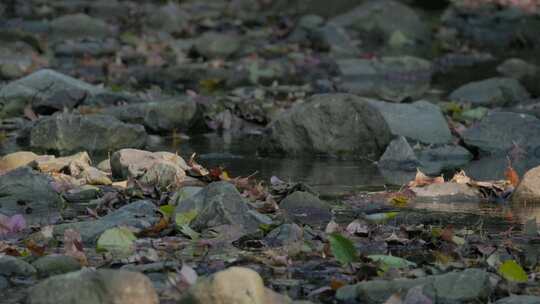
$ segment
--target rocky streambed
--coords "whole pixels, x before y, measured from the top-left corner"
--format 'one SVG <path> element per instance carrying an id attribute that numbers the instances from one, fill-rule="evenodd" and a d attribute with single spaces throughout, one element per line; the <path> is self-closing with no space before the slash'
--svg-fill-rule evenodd
<path id="1" fill-rule="evenodd" d="M 155 1 L 16 0 L 0 2 L 0 303 L 519 303 L 540 303 L 538 284 L 540 244 L 537 221 L 540 217 L 540 124 L 538 106 L 540 71 L 538 58 L 540 17 L 537 7 L 526 3 L 447 1 L 325 1 Z"/>

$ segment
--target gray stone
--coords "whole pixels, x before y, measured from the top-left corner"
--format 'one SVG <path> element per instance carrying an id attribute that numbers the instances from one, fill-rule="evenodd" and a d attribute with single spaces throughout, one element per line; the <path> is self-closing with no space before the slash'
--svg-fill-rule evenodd
<path id="1" fill-rule="evenodd" d="M 9 281 L 4 277 L 5 276 L 0 275 L 0 291 L 2 291 L 10 287 Z"/>
<path id="2" fill-rule="evenodd" d="M 522 295 L 513 295 L 508 297 L 506 297 L 498 300 L 493 304 L 539 304 L 540 302 L 540 297 L 538 296 Z"/>
<path id="3" fill-rule="evenodd" d="M 122 149 L 115 152 L 111 155 L 110 163 L 112 175 L 115 178 L 122 179 L 126 179 L 130 177 L 135 178 L 142 176 L 150 168 L 157 162 L 162 161 L 167 161 L 172 163 L 176 168 L 178 174 L 182 171 L 189 169 L 184 159 L 176 154 L 169 152 L 151 152 L 143 150 L 131 149 Z"/>
<path id="4" fill-rule="evenodd" d="M 431 203 L 435 200 L 442 203 L 467 202 L 480 202 L 482 197 L 478 189 L 472 187 L 466 184 L 451 182 L 447 182 L 432 184 L 422 187 L 414 187 L 410 189 L 415 193 L 414 201 L 422 203 L 426 202 Z"/>
<path id="5" fill-rule="evenodd" d="M 272 247 L 283 246 L 291 245 L 299 242 L 303 242 L 303 230 L 299 225 L 292 223 L 294 224 L 283 224 L 276 228 L 271 231 L 265 236 L 264 241 L 267 245 Z"/>
<path id="6" fill-rule="evenodd" d="M 83 150 L 90 151 L 109 151 L 124 148 L 139 148 L 144 146 L 146 142 L 146 133 L 143 126 L 124 123 L 111 116 L 98 114 L 84 115 L 63 113 L 49 117 L 45 117 L 36 122 L 30 133 L 30 147 L 51 151 L 57 151 L 63 153 Z"/>
<path id="7" fill-rule="evenodd" d="M 283 114 L 268 126 L 269 138 L 262 147 L 262 151 L 295 154 L 305 153 L 333 155 L 340 156 L 378 158 L 384 151 L 391 139 L 390 130 L 380 112 L 366 99 L 347 94 L 325 94 L 312 96 L 306 103 L 297 106 Z"/>
<path id="8" fill-rule="evenodd" d="M 159 222 L 158 210 L 152 202 L 143 200 L 134 202 L 122 207 L 115 211 L 97 220 L 62 224 L 54 226 L 54 233 L 55 237 L 62 237 L 65 230 L 69 229 L 73 229 L 77 231 L 81 234 L 82 241 L 86 244 L 93 244 L 102 233 L 108 229 L 120 226 L 127 226 L 142 230 L 152 227 Z"/>
<path id="9" fill-rule="evenodd" d="M 103 90 L 84 82 L 49 69 L 44 69 L 33 73 L 23 78 L 11 82 L 0 89 L 0 102 L 2 109 L 0 112 L 0 118 L 22 115 L 24 107 L 28 104 L 32 104 L 41 100 L 45 100 L 51 98 L 62 91 L 67 92 L 78 91 L 83 92 L 89 95 L 94 95 L 99 93 Z"/>
<path id="10" fill-rule="evenodd" d="M 12 276 L 30 276 L 35 274 L 36 270 L 33 266 L 19 258 L 11 256 L 0 256 L 0 274 L 7 277 Z"/>
<path id="11" fill-rule="evenodd" d="M 432 147 L 426 147 L 416 151 L 416 155 L 421 163 L 422 165 L 422 171 L 430 175 L 436 175 L 440 173 L 444 170 L 451 170 L 463 168 L 465 166 L 473 159 L 473 155 L 468 150 L 461 146 L 453 145 L 442 145 L 444 146 Z"/>
<path id="12" fill-rule="evenodd" d="M 504 76 L 513 78 L 519 80 L 527 76 L 533 76 L 540 72 L 539 67 L 533 64 L 527 62 L 519 58 L 511 58 L 506 60 L 497 67 L 497 71 Z"/>
<path id="13" fill-rule="evenodd" d="M 420 100 L 411 104 L 398 104 L 386 102 L 370 101 L 372 105 L 379 109 L 389 127 L 394 135 L 399 135 L 415 141 L 430 144 L 442 144 L 452 142 L 452 136 L 446 120 L 443 115 L 439 106 L 424 100 Z"/>
<path id="14" fill-rule="evenodd" d="M 527 152 L 531 155 L 537 155 L 537 151 L 540 146 L 540 120 L 533 116 L 526 114 L 522 114 L 507 112 L 492 112 L 487 115 L 480 121 L 472 126 L 463 133 L 463 138 L 466 145 L 478 149 L 482 154 L 507 155 L 512 149 L 517 148 Z"/>
<path id="15" fill-rule="evenodd" d="M 329 48 L 331 56 L 337 58 L 350 58 L 357 57 L 360 52 L 359 48 L 353 43 L 352 39 L 345 29 L 332 23 L 328 23 L 324 26 L 314 31 L 321 39 L 323 44 Z"/>
<path id="16" fill-rule="evenodd" d="M 390 170 L 416 171 L 420 164 L 413 150 L 407 141 L 405 137 L 399 136 L 390 143 L 378 162 L 378 167 L 382 169 Z"/>
<path id="17" fill-rule="evenodd" d="M 190 16 L 186 11 L 182 10 L 178 4 L 173 2 L 168 2 L 166 5 L 162 5 L 157 9 L 149 12 L 149 16 L 147 17 L 147 21 L 148 25 L 152 28 L 160 31 L 164 31 L 170 33 L 178 33 L 183 31 L 188 25 L 189 20 Z"/>
<path id="18" fill-rule="evenodd" d="M 42 277 L 48 277 L 53 275 L 57 275 L 79 270 L 81 266 L 78 260 L 70 256 L 62 255 L 48 255 L 39 258 L 31 264 L 36 269 L 38 274 Z"/>
<path id="19" fill-rule="evenodd" d="M 215 182 L 210 184 L 196 194 L 178 202 L 175 211 L 176 214 L 189 212 L 193 210 L 197 210 L 197 216 L 189 225 L 195 229 L 200 230 L 222 225 L 230 225 L 239 226 L 247 232 L 253 232 L 257 230 L 260 223 L 254 216 L 250 214 L 250 210 L 245 200 L 231 183 L 225 182 Z"/>
<path id="20" fill-rule="evenodd" d="M 332 218 L 331 208 L 328 204 L 312 194 L 308 192 L 296 191 L 281 201 L 280 205 L 280 209 L 293 221 L 300 224 L 304 224 L 316 227 L 320 227 L 326 225 Z"/>
<path id="21" fill-rule="evenodd" d="M 402 56 L 400 57 L 383 57 L 379 59 L 342 59 L 337 61 L 342 77 L 341 88 L 345 91 L 359 95 L 380 98 L 387 100 L 399 102 L 407 98 L 417 99 L 422 97 L 429 89 L 431 80 L 432 65 L 429 61 L 419 58 L 408 56 Z"/>
<path id="22" fill-rule="evenodd" d="M 430 298 L 438 304 L 455 304 L 473 302 L 482 303 L 486 301 L 491 292 L 491 287 L 488 273 L 482 270 L 476 269 L 469 269 L 459 272 L 452 272 L 440 275 L 436 275 L 415 279 L 397 279 L 389 281 L 377 280 L 363 282 L 353 285 L 344 286 L 337 291 L 336 298 L 342 301 L 362 300 L 362 303 L 375 304 L 383 303 L 392 295 L 398 292 L 404 292 L 416 286 L 423 286 L 422 290 L 423 294 Z"/>
<path id="23" fill-rule="evenodd" d="M 470 103 L 475 106 L 507 106 L 526 101 L 530 99 L 530 96 L 526 89 L 515 79 L 510 78 L 492 78 L 466 84 L 455 90 L 448 96 L 450 100 L 465 103 Z"/>
<path id="24" fill-rule="evenodd" d="M 85 269 L 80 271 L 54 276 L 43 281 L 29 290 L 26 304 L 68 304 L 72 303 L 87 304 L 130 304 L 134 303 L 143 304 L 155 304 L 159 303 L 158 297 L 149 279 L 141 273 L 119 270 L 102 269 L 98 270 Z"/>
<path id="25" fill-rule="evenodd" d="M 62 206 L 60 197 L 53 187 L 53 181 L 51 177 L 33 170 L 29 167 L 25 166 L 13 170 L 0 176 L 0 213 L 10 216 L 17 214 L 22 214 L 29 225 L 46 224 L 56 221 L 59 217 Z"/>
<path id="26" fill-rule="evenodd" d="M 111 35 L 112 33 L 107 23 L 100 19 L 91 17 L 85 14 L 79 13 L 80 14 L 65 15 L 55 19 L 50 22 L 50 37 L 54 40 L 76 39 L 87 38 L 95 38 L 102 39 Z"/>
<path id="27" fill-rule="evenodd" d="M 224 59 L 232 56 L 235 52 L 239 50 L 241 43 L 240 38 L 231 34 L 227 34 L 212 32 L 206 32 L 199 37 L 195 43 L 194 47 L 197 52 L 203 56 L 210 59 L 214 59 L 219 58 Z"/>
<path id="28" fill-rule="evenodd" d="M 156 102 L 149 102 L 111 107 L 104 109 L 101 113 L 113 116 L 124 122 L 144 125 L 148 131 L 159 133 L 169 132 L 174 130 L 179 131 L 187 131 L 193 124 L 196 117 L 197 109 L 196 102 L 192 99 L 179 100 L 175 99 Z"/>
<path id="29" fill-rule="evenodd" d="M 540 165 L 527 171 L 523 176 L 519 184 L 515 190 L 512 196 L 512 201 L 516 203 L 520 203 L 528 204 L 526 203 L 535 204 L 540 202 Z"/>

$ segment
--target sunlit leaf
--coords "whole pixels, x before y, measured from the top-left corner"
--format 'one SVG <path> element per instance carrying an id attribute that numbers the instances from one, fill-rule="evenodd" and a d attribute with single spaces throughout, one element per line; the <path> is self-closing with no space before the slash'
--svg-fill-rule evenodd
<path id="1" fill-rule="evenodd" d="M 114 255 L 121 256 L 128 256 L 133 253 L 135 249 L 134 242 L 136 239 L 135 235 L 126 227 L 117 227 L 106 230 L 99 238 L 97 242 L 96 251 L 99 252 L 109 252 Z"/>
<path id="2" fill-rule="evenodd" d="M 356 261 L 358 258 L 355 246 L 354 245 L 351 240 L 337 233 L 329 234 L 330 248 L 332 253 L 336 259 L 342 264 L 347 264 Z"/>
<path id="3" fill-rule="evenodd" d="M 499 274 L 507 280 L 509 281 L 521 283 L 526 282 L 528 281 L 528 277 L 526 272 L 523 269 L 516 261 L 512 260 L 508 260 L 501 264 L 501 265 L 498 270 Z"/>
<path id="4" fill-rule="evenodd" d="M 392 219 L 396 217 L 399 213 L 400 212 L 388 212 L 384 213 L 375 213 L 366 215 L 365 218 L 366 220 L 371 221 L 377 223 L 381 223 Z"/>
<path id="5" fill-rule="evenodd" d="M 178 226 L 188 225 L 197 217 L 198 213 L 199 212 L 195 209 L 189 210 L 191 211 L 181 213 L 177 213 L 175 217 L 175 221 Z"/>

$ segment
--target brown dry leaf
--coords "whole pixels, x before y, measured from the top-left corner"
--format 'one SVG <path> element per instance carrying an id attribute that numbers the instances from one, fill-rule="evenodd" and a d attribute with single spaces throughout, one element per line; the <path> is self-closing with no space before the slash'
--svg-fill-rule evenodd
<path id="1" fill-rule="evenodd" d="M 518 174 L 512 166 L 511 162 L 512 161 L 508 160 L 508 165 L 505 172 L 505 176 L 508 181 L 512 186 L 517 187 L 520 181 L 519 175 Z"/>
<path id="2" fill-rule="evenodd" d="M 34 240 L 30 239 L 26 241 L 25 244 L 27 248 L 33 255 L 37 256 L 41 256 L 45 255 L 46 246 L 41 246 L 37 244 Z"/>
<path id="3" fill-rule="evenodd" d="M 466 184 L 471 183 L 472 180 L 466 175 L 465 171 L 462 170 L 456 173 L 455 173 L 451 180 L 451 182 L 454 182 L 460 184 Z"/>
<path id="4" fill-rule="evenodd" d="M 158 223 L 142 232 L 142 235 L 149 236 L 154 236 L 158 234 L 162 231 L 168 227 L 170 222 L 168 217 L 164 216 L 159 220 L 159 222 Z"/>
<path id="5" fill-rule="evenodd" d="M 449 242 L 453 242 L 454 232 L 454 230 L 452 226 L 450 225 L 441 231 L 441 233 L 440 238 L 445 241 Z"/>
<path id="6" fill-rule="evenodd" d="M 210 172 L 205 168 L 199 164 L 195 161 L 196 153 L 193 153 L 190 158 L 187 164 L 190 168 L 189 171 L 191 175 L 196 176 L 205 176 L 209 175 Z"/>
<path id="7" fill-rule="evenodd" d="M 64 233 L 63 241 L 64 243 L 64 250 L 66 255 L 74 258 L 78 260 L 81 265 L 86 266 L 88 265 L 88 261 L 83 249 L 82 240 L 81 236 L 79 232 L 73 229 L 67 229 Z"/>
<path id="8" fill-rule="evenodd" d="M 444 179 L 442 176 L 434 177 L 430 177 L 426 175 L 418 169 L 417 168 L 417 173 L 414 180 L 410 182 L 409 182 L 408 186 L 411 187 L 419 187 L 429 185 L 431 184 L 444 183 Z"/>

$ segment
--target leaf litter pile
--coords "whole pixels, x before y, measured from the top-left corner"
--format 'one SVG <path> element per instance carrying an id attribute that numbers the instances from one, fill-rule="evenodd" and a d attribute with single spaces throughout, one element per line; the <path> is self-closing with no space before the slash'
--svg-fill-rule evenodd
<path id="1" fill-rule="evenodd" d="M 246 267 L 257 271 L 269 288 L 285 296 L 276 302 L 285 303 L 300 299 L 323 303 L 356 303 L 360 298 L 367 303 L 476 303 L 492 301 L 515 294 L 540 295 L 538 254 L 540 243 L 535 220 L 526 222 L 523 228 L 507 213 L 504 219 L 495 219 L 503 229 L 492 229 L 481 220 L 474 225 L 464 225 L 457 215 L 432 213 L 427 217 L 411 208 L 417 198 L 447 185 L 460 185 L 478 192 L 484 201 L 495 204 L 506 201 L 520 180 L 509 164 L 505 181 L 474 181 L 461 171 L 448 181 L 442 177 L 429 177 L 418 171 L 415 179 L 399 190 L 358 194 L 329 202 L 320 201 L 308 185 L 283 181 L 276 176 L 266 181 L 257 180 L 256 176 L 232 177 L 221 167 L 208 169 L 197 162 L 194 154 L 187 162 L 173 153 L 123 149 L 106 161 L 108 166 L 93 167 L 87 153 L 81 153 L 66 157 L 39 156 L 22 168 L 47 177 L 63 204 L 57 216 L 41 223 L 27 220 L 32 214 L 30 210 L 9 216 L 0 215 L 0 260 L 10 256 L 33 265 L 42 258 L 61 255 L 76 260 L 76 268 L 101 269 L 123 269 L 141 272 L 151 277 L 161 303 L 177 303 L 203 277 L 234 266 Z M 25 290 L 50 274 L 12 275 L 0 269 L 16 288 L 9 288 L 7 295 L 16 303 L 25 297 Z M 141 203 L 151 214 L 140 214 L 128 220 L 119 211 Z M 471 290 L 456 288 L 454 274 L 460 274 L 458 281 L 486 281 Z M 243 210 L 223 210 L 234 197 L 237 193 Z M 206 200 L 203 207 L 186 210 L 186 206 L 199 199 Z M 238 212 L 258 214 L 255 224 Z M 3 172 L 5 176 L 23 169 L 16 168 Z M 391 281 L 396 284 L 376 284 Z"/>

